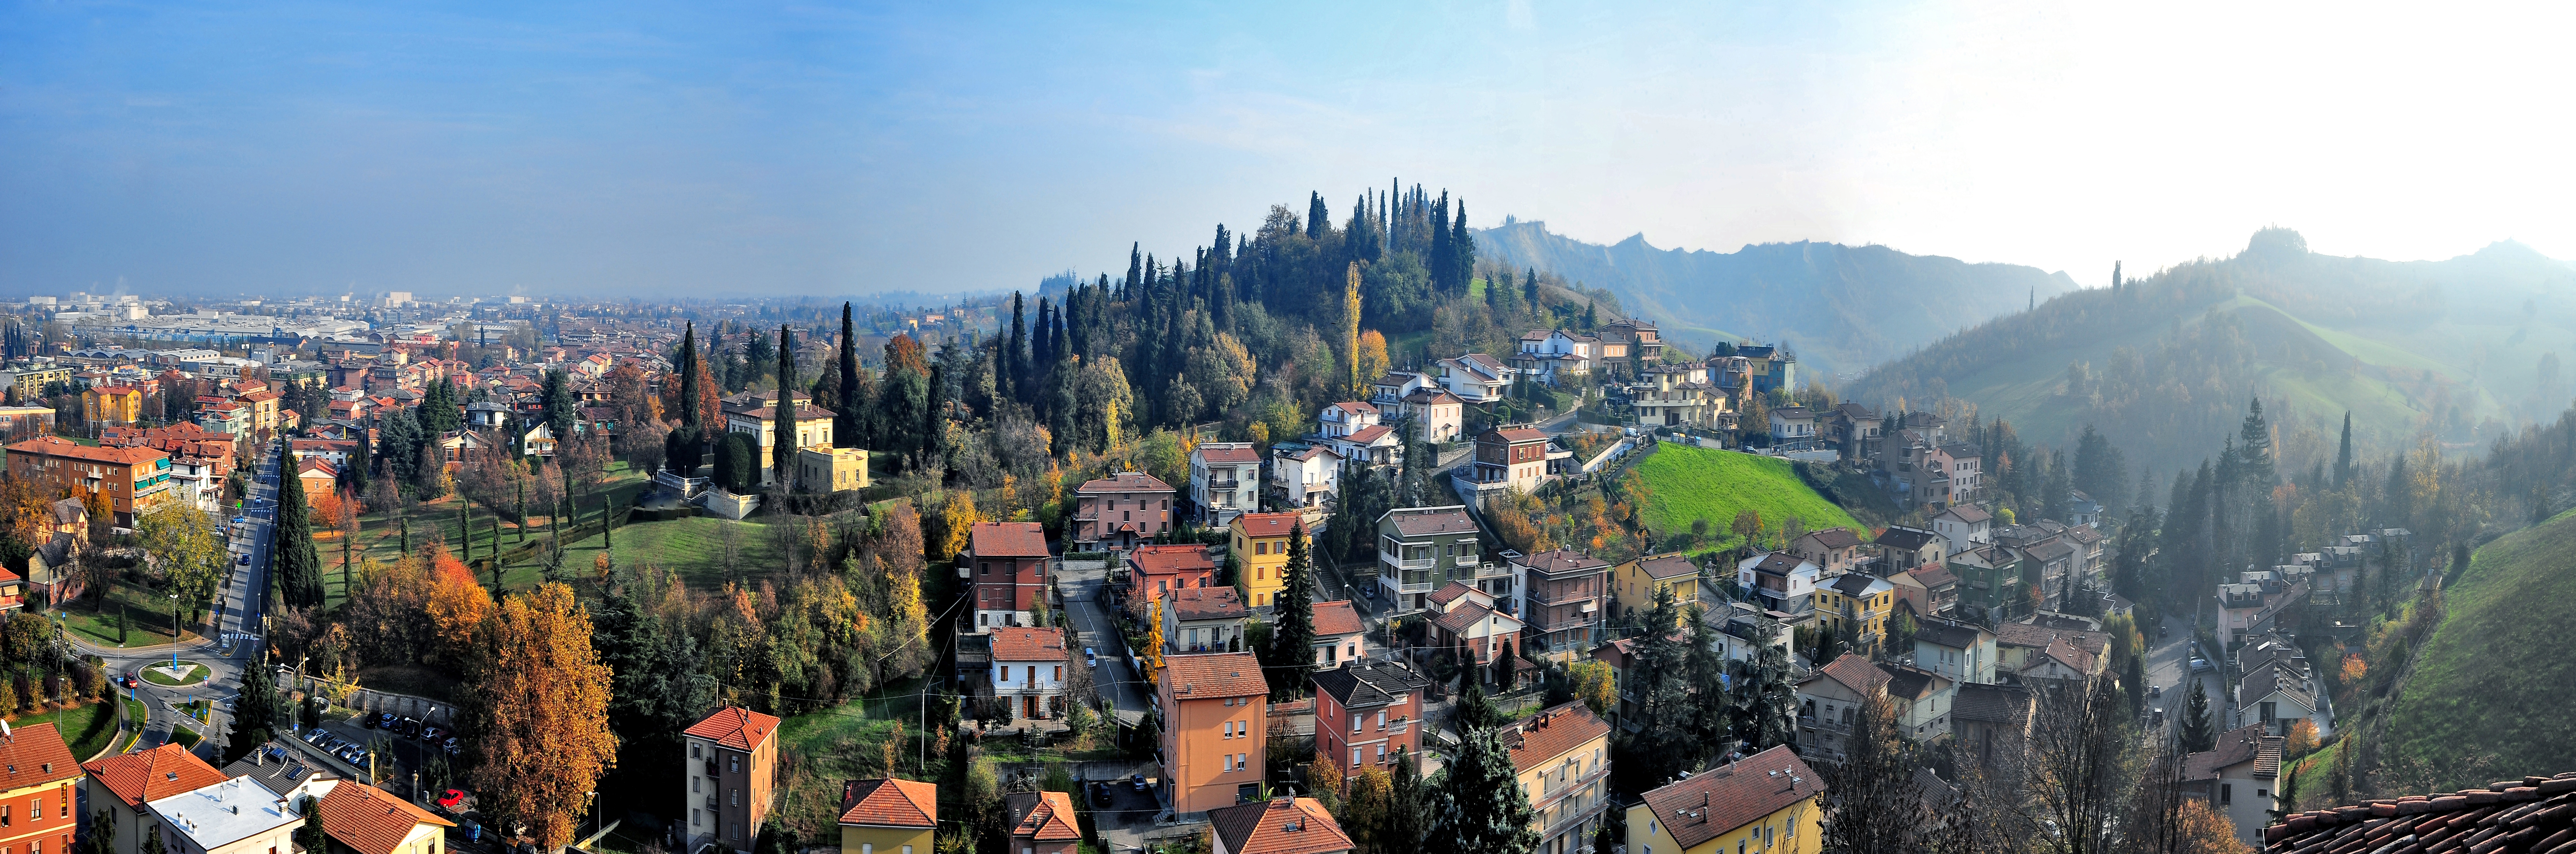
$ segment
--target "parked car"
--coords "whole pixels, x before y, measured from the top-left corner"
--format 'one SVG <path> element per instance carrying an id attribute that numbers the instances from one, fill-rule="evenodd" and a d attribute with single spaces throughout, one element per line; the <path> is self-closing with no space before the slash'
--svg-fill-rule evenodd
<path id="1" fill-rule="evenodd" d="M 385 729 L 391 729 L 398 722 L 398 717 L 391 712 L 375 714 L 376 728 Z"/>
<path id="2" fill-rule="evenodd" d="M 1107 781 L 1092 781 L 1088 787 L 1095 805 L 1106 806 L 1112 803 L 1113 796 Z"/>
<path id="3" fill-rule="evenodd" d="M 416 738 L 421 734 L 422 725 L 420 721 L 406 717 L 399 720 L 397 731 L 406 736 Z"/>
<path id="4" fill-rule="evenodd" d="M 1133 791 L 1142 792 L 1148 791 L 1149 788 L 1145 778 L 1140 774 L 1133 774 L 1129 779 Z"/>
<path id="5" fill-rule="evenodd" d="M 251 555 L 246 552 L 239 555 L 237 561 L 237 565 L 246 566 L 250 564 L 251 560 Z"/>
<path id="6" fill-rule="evenodd" d="M 2207 660 L 2199 657 L 2195 657 L 2190 660 L 2190 670 L 2195 673 L 2202 672 L 2206 672 L 2212 669 L 2212 664 Z"/>
<path id="7" fill-rule="evenodd" d="M 2152 698 L 2160 698 L 2162 689 L 2162 686 L 2150 684 L 2147 697 Z"/>
<path id="8" fill-rule="evenodd" d="M 419 739 L 425 742 L 436 743 L 446 736 L 446 731 L 436 726 L 424 726 L 419 734 Z"/>
<path id="9" fill-rule="evenodd" d="M 362 715 L 359 722 L 363 728 L 374 729 L 379 725 L 378 716 L 372 715 Z"/>

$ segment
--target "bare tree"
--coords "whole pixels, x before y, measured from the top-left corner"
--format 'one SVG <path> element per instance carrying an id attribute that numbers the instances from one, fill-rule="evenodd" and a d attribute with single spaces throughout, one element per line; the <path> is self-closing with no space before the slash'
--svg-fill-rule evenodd
<path id="1" fill-rule="evenodd" d="M 2044 685 L 2033 689 L 2037 702 L 2025 773 L 2032 803 L 2043 825 L 2035 841 L 2042 849 L 2060 854 L 2109 854 L 2118 839 L 2138 776 L 2135 732 L 2117 688 L 2107 679 Z"/>
<path id="2" fill-rule="evenodd" d="M 1864 700 L 1846 742 L 1843 760 L 1821 769 L 1826 782 L 1825 805 L 1830 818 L 1823 832 L 1824 848 L 1850 854 L 1905 854 L 1916 850 L 1920 834 L 1931 819 L 1915 776 L 1918 766 L 1912 745 L 1901 735 L 1896 707 L 1885 694 L 1873 694 Z"/>

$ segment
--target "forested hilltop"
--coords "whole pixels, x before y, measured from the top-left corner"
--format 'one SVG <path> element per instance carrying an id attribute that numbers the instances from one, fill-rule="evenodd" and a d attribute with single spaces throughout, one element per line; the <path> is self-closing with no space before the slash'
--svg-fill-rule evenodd
<path id="1" fill-rule="evenodd" d="M 1665 336 L 1703 348 L 1720 341 L 1784 342 L 1800 356 L 1806 375 L 1820 377 L 1860 371 L 1933 342 L 1937 336 L 2026 308 L 2032 299 L 2046 299 L 2077 288 L 2068 276 L 2019 265 L 1966 263 L 1953 258 L 1907 254 L 1886 247 L 1807 242 L 1748 245 L 1733 253 L 1653 248 L 1641 233 L 1612 245 L 1591 244 L 1549 232 L 1541 221 L 1512 222 L 1476 233 L 1482 254 L 1509 268 L 1534 268 L 1609 291 L 1642 317 L 1662 323 Z"/>
<path id="2" fill-rule="evenodd" d="M 2576 348 L 2576 272 L 2515 242 L 2497 243 L 2471 255 L 2426 263 L 2314 255 L 2295 231 L 2275 228 L 2256 233 L 2245 252 L 2224 260 L 2199 260 L 2104 288 L 2075 291 L 1963 331 L 1868 372 L 1843 395 L 1864 402 L 1975 410 L 1987 420 L 2009 420 L 2025 440 L 2064 447 L 2091 424 L 2153 472 L 2189 467 L 2209 454 L 2204 438 L 2231 430 L 2250 397 L 2265 401 L 2283 453 L 2296 459 L 2330 455 L 2346 410 L 2364 449 L 2410 448 L 2420 432 L 2455 450 L 2492 443 L 2511 425 L 2555 418 L 2570 400 L 2561 352 Z"/>

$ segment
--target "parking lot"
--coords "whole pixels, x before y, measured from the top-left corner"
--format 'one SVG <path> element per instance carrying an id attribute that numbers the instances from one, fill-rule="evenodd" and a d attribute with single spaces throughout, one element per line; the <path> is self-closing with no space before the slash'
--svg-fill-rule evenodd
<path id="1" fill-rule="evenodd" d="M 377 756 L 376 774 L 381 788 L 403 795 L 412 795 L 417 773 L 430 758 L 446 755 L 445 748 L 399 732 L 367 727 L 358 720 L 334 719 L 293 737 L 305 744 L 309 751 L 325 755 L 345 766 L 344 771 L 365 774 L 368 770 L 368 748 L 381 744 L 385 750 Z M 437 737 L 441 744 L 450 742 L 455 736 L 441 732 Z M 404 725 L 398 719 L 397 726 L 409 730 L 418 724 Z"/>

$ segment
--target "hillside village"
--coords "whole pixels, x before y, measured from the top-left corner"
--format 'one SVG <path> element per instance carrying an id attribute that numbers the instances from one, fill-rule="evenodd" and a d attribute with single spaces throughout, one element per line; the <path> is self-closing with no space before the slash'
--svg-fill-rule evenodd
<path id="1" fill-rule="evenodd" d="M 66 642 L 9 653 L 32 678 L 0 704 L 62 721 L 55 735 L 105 782 L 122 761 L 284 764 L 406 801 L 421 820 L 399 835 L 459 847 L 588 845 L 634 851 L 977 850 L 1702 852 L 1733 845 L 1837 851 L 1897 835 L 1926 851 L 2008 850 L 2105 782 L 2159 780 L 2107 809 L 2210 850 L 2260 847 L 2302 803 L 2332 805 L 2407 770 L 2378 753 L 2391 715 L 2371 698 L 2409 668 L 2467 559 L 2457 499 L 2421 495 L 2400 454 L 2377 490 L 2347 444 L 2332 470 L 2280 459 L 2258 397 L 2213 469 L 2132 480 L 2119 448 L 2090 429 L 2068 448 L 2037 447 L 1959 400 L 1855 402 L 1803 374 L 1791 348 L 1739 339 L 1691 349 L 1594 288 L 1479 258 L 1460 201 L 1399 187 L 1362 194 L 1340 228 L 1320 199 L 1168 263 L 1133 251 L 1128 273 L 934 307 L 720 304 L 374 297 L 189 305 L 127 297 L 41 297 L 0 321 L 9 438 L 0 601 Z M 2125 758 L 2082 780 L 2046 770 L 2088 748 Z M 207 683 L 240 686 L 229 708 L 198 702 Z M 2437 487 L 2466 476 L 2416 462 Z"/>

